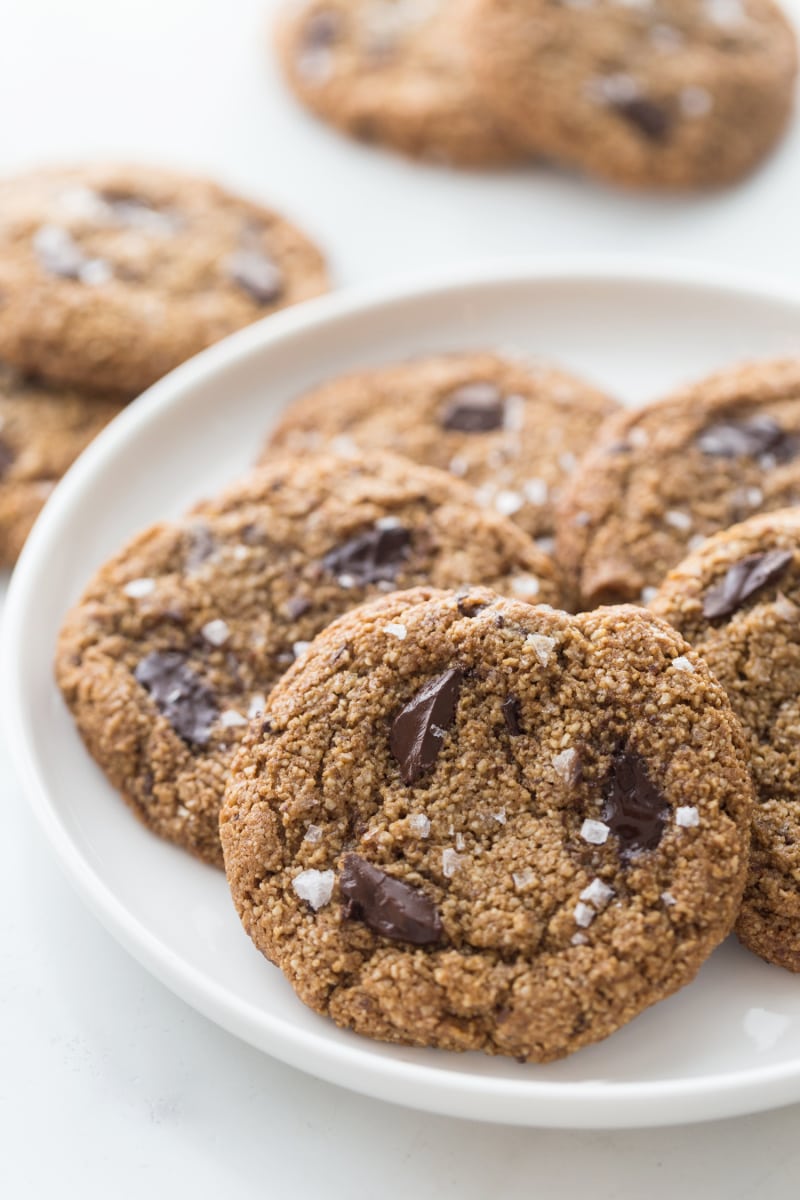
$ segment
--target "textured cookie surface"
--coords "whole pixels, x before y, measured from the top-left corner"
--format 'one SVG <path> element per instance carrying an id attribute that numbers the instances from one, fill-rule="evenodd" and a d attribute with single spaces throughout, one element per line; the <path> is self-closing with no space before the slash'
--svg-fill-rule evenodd
<path id="1" fill-rule="evenodd" d="M 325 269 L 319 252 L 301 233 L 274 212 L 229 193 L 210 182 L 155 168 L 100 166 L 42 171 L 0 181 L 0 356 L 24 371 L 92 390 L 117 389 L 135 395 L 185 359 L 224 336 L 274 310 L 325 291 Z"/>
<path id="2" fill-rule="evenodd" d="M 626 185 L 685 188 L 720 185 L 734 180 L 751 170 L 779 138 L 791 111 L 797 65 L 796 42 L 791 26 L 773 0 L 646 0 L 642 3 L 591 0 L 587 3 L 546 0 L 472 0 L 473 63 L 478 76 L 494 94 L 496 107 L 518 139 L 549 155 L 598 176 Z"/>
<path id="3" fill-rule="evenodd" d="M 0 364 L 0 566 L 10 566 L 15 562 L 32 525 L 54 486 L 85 447 L 124 406 L 124 398 L 89 396 L 71 389 L 52 387 L 26 379 Z"/>
<path id="4" fill-rule="evenodd" d="M 278 49 L 288 81 L 301 100 L 321 117 L 361 140 L 381 142 L 413 156 L 468 166 L 492 165 L 530 157 L 493 116 L 490 93 L 481 88 L 471 67 L 469 50 L 465 42 L 464 15 L 468 0 L 312 0 L 308 3 L 289 6 L 277 29 Z"/>
<path id="5" fill-rule="evenodd" d="M 637 608 L 610 609 L 576 617 L 476 590 L 461 598 L 420 589 L 367 604 L 331 625 L 273 691 L 262 725 L 254 728 L 238 754 L 220 819 L 227 876 L 245 928 L 259 949 L 283 970 L 304 1002 L 345 1026 L 377 1039 L 458 1050 L 477 1049 L 545 1062 L 604 1037 L 649 1005 L 685 984 L 733 924 L 746 868 L 752 790 L 741 753 L 741 733 L 721 688 L 677 633 Z"/>
<path id="6" fill-rule="evenodd" d="M 586 607 L 607 603 L 648 599 L 665 574 L 708 535 L 764 510 L 776 509 L 800 501 L 800 360 L 756 363 L 717 374 L 639 411 L 621 413 L 608 421 L 565 493 L 558 520 L 558 558 L 573 579 Z"/>
<path id="7" fill-rule="evenodd" d="M 744 943 L 763 958 L 800 972 L 800 717 L 800 510 L 795 509 L 760 515 L 714 536 L 666 577 L 651 607 L 678 628 L 703 657 L 726 691 L 750 741 L 750 760 L 755 786 L 755 799 L 750 874 L 736 930 Z"/>
<path id="8" fill-rule="evenodd" d="M 617 408 L 615 402 L 588 384 L 552 366 L 510 361 L 488 353 L 465 353 L 426 358 L 336 379 L 300 397 L 288 408 L 269 442 L 267 456 L 276 449 L 298 451 L 334 445 L 394 450 L 420 462 L 448 470 L 474 487 L 479 504 L 508 516 L 538 540 L 543 550 L 552 551 L 553 506 L 565 481 L 591 443 L 602 420 Z"/>
<path id="9" fill-rule="evenodd" d="M 218 813 L 232 749 L 278 677 L 333 618 L 376 593 L 423 583 L 454 587 L 484 578 L 498 588 L 557 604 L 560 596 L 550 561 L 514 525 L 474 508 L 468 489 L 444 474 L 386 455 L 359 462 L 322 456 L 273 464 L 177 522 L 156 525 L 133 540 L 99 572 L 61 631 L 57 660 L 57 678 L 90 751 L 140 817 L 157 832 L 211 861 L 219 861 Z"/>

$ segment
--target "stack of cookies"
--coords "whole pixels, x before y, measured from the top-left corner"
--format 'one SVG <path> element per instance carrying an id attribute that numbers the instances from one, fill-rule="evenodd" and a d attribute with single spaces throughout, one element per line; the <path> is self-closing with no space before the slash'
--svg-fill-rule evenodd
<path id="1" fill-rule="evenodd" d="M 326 290 L 323 258 L 304 235 L 272 211 L 222 190 L 213 183 L 158 169 L 96 166 L 38 171 L 0 182 L 0 565 L 12 565 L 47 495 L 84 447 L 128 401 L 182 361 L 227 334 L 275 310 Z"/>
<path id="2" fill-rule="evenodd" d="M 800 364 L 764 364 L 718 376 L 636 413 L 559 368 L 478 351 L 421 359 L 333 380 L 290 403 L 251 474 L 177 519 L 144 530 L 100 570 L 64 623 L 57 650 L 56 677 L 87 746 L 132 809 L 154 832 L 226 871 L 235 905 L 255 946 L 285 973 L 301 1000 L 345 1027 L 379 1040 L 548 1061 L 599 1040 L 689 981 L 734 924 L 743 943 L 769 961 L 800 971 L 800 759 L 794 747 L 800 674 L 800 510 L 789 509 L 800 456 Z"/>
<path id="3" fill-rule="evenodd" d="M 698 189 L 731 183 L 750 172 L 777 142 L 790 117 L 797 67 L 796 37 L 787 19 L 771 0 L 305 0 L 288 7 L 277 31 L 277 46 L 286 78 L 297 95 L 314 113 L 358 139 L 382 143 L 414 156 L 473 168 L 544 158 L 623 186 Z"/>

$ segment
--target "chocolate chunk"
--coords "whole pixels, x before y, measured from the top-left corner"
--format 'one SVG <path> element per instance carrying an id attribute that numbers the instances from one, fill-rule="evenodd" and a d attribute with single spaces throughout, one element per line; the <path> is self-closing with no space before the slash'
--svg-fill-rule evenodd
<path id="1" fill-rule="evenodd" d="M 606 782 L 602 820 L 618 838 L 620 856 L 625 859 L 640 851 L 655 849 L 661 841 L 667 817 L 667 804 L 649 777 L 644 759 L 635 751 L 624 749 L 614 755 Z"/>
<path id="2" fill-rule="evenodd" d="M 703 602 L 703 614 L 706 619 L 712 620 L 732 615 L 745 601 L 763 587 L 779 579 L 793 560 L 792 551 L 776 549 L 752 554 L 732 564 L 721 581 L 707 590 Z"/>
<path id="3" fill-rule="evenodd" d="M 641 97 L 635 97 L 613 102 L 613 108 L 651 142 L 662 143 L 667 140 L 672 124 L 670 114 L 662 107 L 651 100 Z"/>
<path id="4" fill-rule="evenodd" d="M 727 421 L 716 423 L 708 427 L 697 436 L 696 444 L 703 453 L 711 456 L 724 458 L 747 457 L 755 458 L 765 454 L 771 454 L 776 461 L 787 462 L 794 458 L 800 448 L 800 439 L 786 432 L 771 416 L 765 414 L 751 417 L 741 421 Z"/>
<path id="5" fill-rule="evenodd" d="M 286 613 L 290 620 L 295 620 L 302 616 L 310 610 L 312 606 L 311 601 L 307 598 L 301 595 L 295 595 L 286 602 Z"/>
<path id="6" fill-rule="evenodd" d="M 477 601 L 468 594 L 458 596 L 457 601 L 457 609 L 460 615 L 469 618 L 474 618 L 488 607 L 486 603 L 482 601 Z"/>
<path id="7" fill-rule="evenodd" d="M 336 576 L 350 576 L 355 584 L 368 585 L 383 581 L 393 583 L 409 552 L 411 540 L 409 531 L 401 526 L 380 527 L 376 526 L 328 552 L 322 560 L 324 568 Z"/>
<path id="8" fill-rule="evenodd" d="M 478 381 L 460 386 L 447 394 L 441 416 L 441 425 L 446 430 L 470 433 L 491 431 L 502 427 L 504 416 L 504 400 L 501 392 L 494 383 Z"/>
<path id="9" fill-rule="evenodd" d="M 433 766 L 441 750 L 444 734 L 453 722 L 463 677 L 460 668 L 452 668 L 428 682 L 397 715 L 392 723 L 390 735 L 390 748 L 401 769 L 401 775 L 405 784 L 414 784 L 424 772 Z"/>
<path id="10" fill-rule="evenodd" d="M 329 50 L 339 40 L 344 24 L 341 15 L 330 8 L 319 8 L 307 21 L 302 32 L 302 55 L 311 54 L 320 50 Z"/>
<path id="11" fill-rule="evenodd" d="M 501 707 L 506 726 L 511 737 L 520 736 L 522 732 L 519 721 L 520 715 L 520 703 L 517 697 L 511 695 L 502 702 Z"/>
<path id="12" fill-rule="evenodd" d="M 216 542 L 208 526 L 202 523 L 196 523 L 188 531 L 188 544 L 184 558 L 184 571 L 193 571 L 211 556 L 216 547 Z"/>
<path id="13" fill-rule="evenodd" d="M 417 945 L 430 945 L 440 941 L 443 933 L 441 918 L 435 905 L 425 893 L 409 884 L 391 876 L 354 853 L 346 853 L 339 881 L 341 891 L 346 900 L 345 915 L 348 919 L 360 920 L 372 931 L 384 937 Z"/>
<path id="14" fill-rule="evenodd" d="M 283 287 L 283 276 L 281 271 L 269 256 L 260 249 L 250 248 L 240 249 L 228 258 L 228 273 L 231 279 L 258 303 L 265 305 L 273 302 L 280 297 Z"/>
<path id="15" fill-rule="evenodd" d="M 6 441 L 0 438 L 0 479 L 4 476 L 9 468 L 15 462 L 15 455 L 13 451 Z"/>
<path id="16" fill-rule="evenodd" d="M 187 664 L 184 654 L 174 651 L 153 651 L 140 661 L 134 671 L 135 678 L 150 694 L 160 712 L 164 715 L 178 735 L 190 745 L 201 746 L 208 742 L 211 727 L 219 712 L 213 693 Z"/>

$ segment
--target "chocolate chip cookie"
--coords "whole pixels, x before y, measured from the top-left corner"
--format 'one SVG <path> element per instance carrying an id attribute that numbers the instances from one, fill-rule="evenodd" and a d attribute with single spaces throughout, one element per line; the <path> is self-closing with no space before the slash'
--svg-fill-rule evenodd
<path id="1" fill-rule="evenodd" d="M 91 396 L 72 389 L 53 387 L 21 376 L 0 363 L 0 567 L 13 565 L 36 518 L 55 485 L 86 446 L 124 406 L 125 398 L 118 396 Z"/>
<path id="2" fill-rule="evenodd" d="M 748 737 L 755 795 L 750 872 L 736 931 L 745 945 L 769 961 L 800 973 L 800 750 L 797 743 L 800 724 L 800 508 L 759 515 L 712 537 L 667 576 L 652 604 L 652 609 L 668 620 L 690 641 L 723 685 Z"/>
<path id="3" fill-rule="evenodd" d="M 606 423 L 564 494 L 557 521 L 559 562 L 565 567 L 587 608 L 600 604 L 649 599 L 667 571 L 710 534 L 764 511 L 800 502 L 800 360 L 754 363 L 717 374 L 638 411 L 621 412 Z"/>
<path id="4" fill-rule="evenodd" d="M 265 456 L 288 450 L 295 452 L 332 446 L 345 450 L 355 445 L 371 449 L 393 449 L 419 462 L 445 469 L 473 486 L 479 504 L 514 519 L 548 553 L 552 551 L 553 507 L 563 485 L 591 443 L 602 420 L 617 408 L 615 401 L 583 381 L 553 366 L 506 359 L 490 353 L 462 353 L 424 358 L 334 379 L 291 403 L 270 438 Z"/>
<path id="5" fill-rule="evenodd" d="M 741 731 L 720 685 L 677 633 L 642 610 L 622 607 L 574 617 L 476 589 L 460 595 L 423 589 L 378 599 L 332 623 L 281 681 L 235 760 L 220 820 L 228 883 L 246 930 L 260 950 L 283 970 L 302 1001 L 339 1024 L 379 1040 L 512 1055 L 534 1061 L 552 1060 L 606 1036 L 645 1008 L 688 982 L 734 922 L 746 874 L 751 798 Z"/>
<path id="6" fill-rule="evenodd" d="M 493 115 L 491 93 L 481 88 L 470 65 L 470 53 L 465 41 L 465 12 L 468 0 L 310 0 L 305 4 L 287 6 L 276 32 L 280 58 L 288 83 L 305 105 L 322 118 L 360 140 L 382 143 L 410 155 L 466 167 L 507 163 L 530 156 Z"/>
<path id="7" fill-rule="evenodd" d="M 514 525 L 474 507 L 468 488 L 444 474 L 389 455 L 360 460 L 321 456 L 273 463 L 180 520 L 157 524 L 137 537 L 100 570 L 66 621 L 58 643 L 57 679 L 89 750 L 130 805 L 151 829 L 211 862 L 219 862 L 218 812 L 232 751 L 276 680 L 332 619 L 376 593 L 426 582 L 451 588 L 486 579 L 499 590 L 557 604 L 561 596 L 552 563 Z"/>
<path id="8" fill-rule="evenodd" d="M 473 67 L 515 138 L 533 149 L 614 183 L 640 187 L 695 188 L 731 183 L 754 168 L 782 134 L 791 111 L 797 67 L 796 41 L 790 22 L 771 0 L 560 0 L 472 0 Z"/>
<path id="9" fill-rule="evenodd" d="M 99 165 L 79 168 L 44 170 L 0 181 L 0 356 L 21 370 L 89 391 L 118 390 L 134 395 L 194 353 L 260 317 L 326 290 L 325 268 L 319 252 L 307 238 L 275 212 L 225 191 L 211 182 L 154 168 Z"/>

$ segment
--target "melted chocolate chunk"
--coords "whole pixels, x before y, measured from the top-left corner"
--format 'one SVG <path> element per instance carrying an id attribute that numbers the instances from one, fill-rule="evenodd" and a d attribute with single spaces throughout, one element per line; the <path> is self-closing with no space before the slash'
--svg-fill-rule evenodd
<path id="1" fill-rule="evenodd" d="M 664 831 L 668 809 L 663 798 L 649 777 L 644 759 L 637 752 L 625 749 L 614 754 L 606 781 L 604 803 L 601 819 L 618 839 L 620 855 L 624 860 L 641 851 L 654 849 L 659 845 Z"/>
<path id="2" fill-rule="evenodd" d="M 188 533 L 188 544 L 184 558 L 184 570 L 189 571 L 195 570 L 212 555 L 216 547 L 216 542 L 208 526 L 201 523 L 192 526 Z"/>
<path id="3" fill-rule="evenodd" d="M 457 597 L 457 609 L 460 615 L 469 618 L 474 618 L 488 607 L 485 602 L 475 600 L 468 594 Z"/>
<path id="4" fill-rule="evenodd" d="M 672 120 L 670 114 L 662 107 L 651 100 L 639 96 L 627 99 L 615 101 L 612 106 L 621 116 L 637 129 L 644 137 L 653 142 L 662 143 L 666 141 L 671 130 Z"/>
<path id="5" fill-rule="evenodd" d="M 212 725 L 219 712 L 213 693 L 187 664 L 184 654 L 174 651 L 153 651 L 140 661 L 134 671 L 135 678 L 149 693 L 157 707 L 180 737 L 190 745 L 201 746 L 208 742 Z"/>
<path id="6" fill-rule="evenodd" d="M 706 455 L 725 458 L 746 457 L 755 458 L 765 454 L 771 455 L 779 462 L 787 462 L 794 458 L 800 448 L 800 439 L 788 433 L 769 415 L 757 415 L 741 421 L 725 421 L 714 424 L 701 431 L 696 440 L 697 447 Z"/>
<path id="7" fill-rule="evenodd" d="M 400 525 L 387 528 L 376 526 L 328 552 L 322 560 L 324 568 L 335 576 L 349 576 L 357 585 L 368 585 L 383 582 L 393 583 L 409 552 L 411 540 L 409 531 Z"/>
<path id="8" fill-rule="evenodd" d="M 721 581 L 706 591 L 703 602 L 703 617 L 712 620 L 732 615 L 744 602 L 762 588 L 780 578 L 793 560 L 792 551 L 776 549 L 747 556 L 730 567 Z"/>
<path id="9" fill-rule="evenodd" d="M 441 750 L 444 734 L 453 722 L 464 673 L 458 668 L 452 668 L 428 682 L 404 707 L 393 720 L 390 733 L 390 750 L 400 766 L 403 782 L 408 785 L 416 782 L 424 772 L 433 766 Z"/>
<path id="10" fill-rule="evenodd" d="M 312 53 L 316 50 L 329 50 L 338 40 L 343 28 L 342 18 L 338 12 L 333 12 L 332 8 L 319 8 L 307 21 L 302 32 L 302 54 Z"/>
<path id="11" fill-rule="evenodd" d="M 0 479 L 4 476 L 15 460 L 15 455 L 13 451 L 6 441 L 0 438 Z"/>
<path id="12" fill-rule="evenodd" d="M 416 887 L 392 877 L 354 853 L 344 855 L 343 865 L 339 880 L 340 889 L 345 898 L 345 918 L 361 921 L 374 932 L 389 939 L 408 942 L 417 945 L 430 945 L 440 941 L 443 933 L 441 918 L 433 901 Z"/>
<path id="13" fill-rule="evenodd" d="M 476 381 L 462 386 L 450 392 L 445 398 L 445 403 L 441 415 L 441 425 L 445 430 L 471 433 L 492 431 L 502 427 L 504 416 L 504 398 L 497 386 L 489 382 Z"/>
<path id="14" fill-rule="evenodd" d="M 230 278 L 259 304 L 265 305 L 273 302 L 279 298 L 283 289 L 283 275 L 277 265 L 263 250 L 251 247 L 234 252 L 228 260 L 228 271 Z"/>
<path id="15" fill-rule="evenodd" d="M 520 702 L 516 696 L 511 695 L 502 702 L 501 707 L 506 726 L 511 737 L 520 736 L 522 732 L 519 721 L 520 715 Z"/>
<path id="16" fill-rule="evenodd" d="M 286 612 L 290 620 L 295 620 L 302 616 L 310 610 L 312 606 L 311 601 L 305 597 L 300 595 L 290 597 L 286 604 Z"/>

